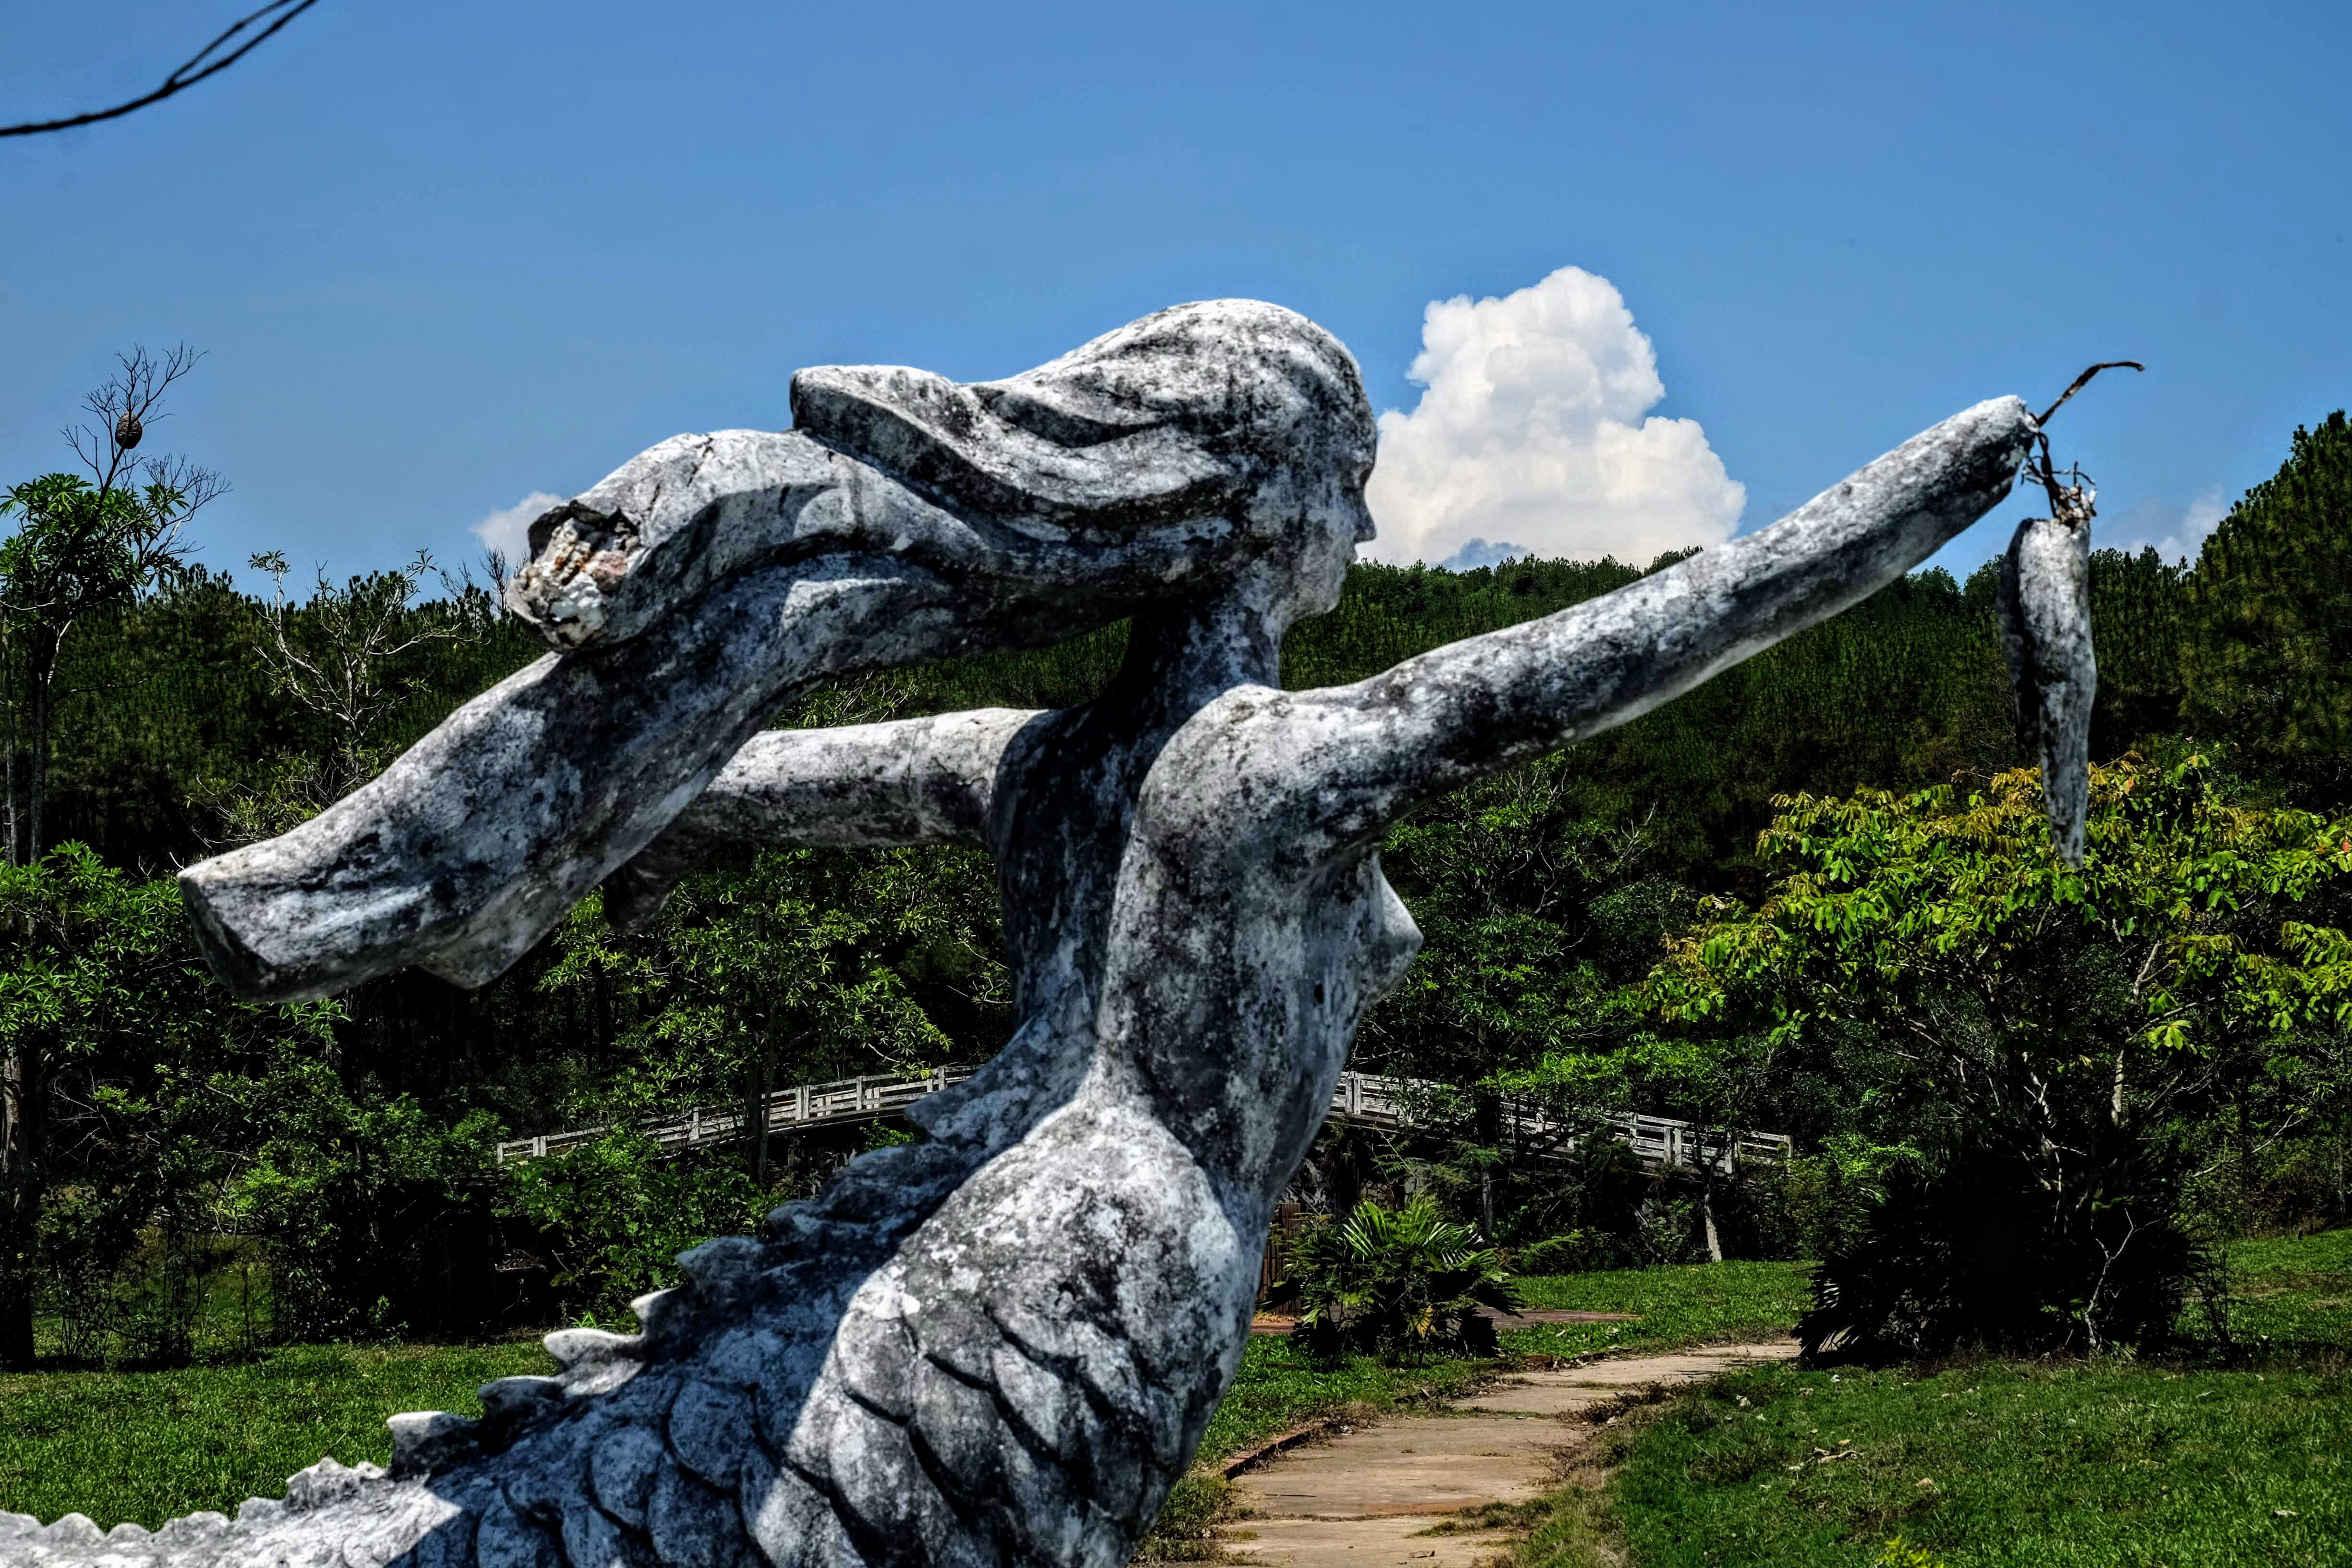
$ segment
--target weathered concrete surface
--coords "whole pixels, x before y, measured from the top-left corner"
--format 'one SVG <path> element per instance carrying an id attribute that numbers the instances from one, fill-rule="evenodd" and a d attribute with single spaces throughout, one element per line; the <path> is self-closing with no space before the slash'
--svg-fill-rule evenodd
<path id="1" fill-rule="evenodd" d="M 2039 762 L 2055 850 L 2069 867 L 2082 866 L 2088 813 L 2089 727 L 2097 690 L 2089 605 L 2089 510 L 2086 503 L 2079 519 L 2032 519 L 2019 524 L 2003 562 L 1995 601 L 2005 658 L 2011 676 L 2021 745 Z"/>
<path id="2" fill-rule="evenodd" d="M 1739 1366 L 1792 1359 L 1799 1352 L 1796 1341 L 1706 1347 L 1665 1354 L 1610 1360 L 1557 1372 L 1527 1373 L 1464 1402 L 1466 1407 L 1481 1410 L 1550 1417 L 1577 1415 L 1631 1389 L 1702 1381 Z"/>
<path id="3" fill-rule="evenodd" d="M 1235 1479 L 1234 1497 L 1241 1516 L 1227 1533 L 1232 1551 L 1281 1568 L 1469 1568 L 1498 1549 L 1506 1538 L 1498 1531 L 1437 1536 L 1423 1533 L 1462 1510 L 1527 1501 L 1554 1487 L 1591 1429 L 1576 1417 L 1639 1388 L 1700 1381 L 1732 1368 L 1793 1357 L 1798 1346 L 1790 1341 L 1707 1348 L 1666 1355 L 1624 1358 L 1553 1373 L 1528 1373 L 1463 1401 L 1451 1413 L 1399 1419 L 1291 1450 Z"/>
<path id="4" fill-rule="evenodd" d="M 986 845 L 998 864 L 1018 1027 L 988 1068 L 909 1112 L 928 1138 L 856 1161 L 824 1194 L 683 1257 L 684 1285 L 640 1302 L 641 1335 L 572 1329 L 549 1338 L 562 1374 L 490 1384 L 479 1422 L 428 1413 L 395 1417 L 393 1473 L 314 1467 L 277 1500 L 147 1533 L 0 1517 L 0 1563 L 92 1564 L 792 1568 L 873 1563 L 1118 1567 L 1149 1526 L 1240 1362 L 1272 1207 L 1322 1123 L 1358 1022 L 1412 960 L 1420 936 L 1376 858 L 1387 826 L 1430 795 L 1622 721 L 1858 600 L 1923 560 L 2008 493 L 2034 424 L 2014 397 L 1977 405 L 1881 458 L 1779 523 L 1559 615 L 1436 650 L 1352 687 L 1280 691 L 1280 641 L 1294 620 L 1331 609 L 1361 539 L 1375 426 L 1353 362 L 1327 332 L 1276 306 L 1228 300 L 1161 311 L 1025 375 L 967 387 L 891 367 L 811 374 L 794 392 L 806 435 L 667 442 L 545 528 L 520 600 L 563 651 L 468 705 L 368 787 L 291 835 L 190 869 L 182 883 L 209 962 L 249 995 L 313 995 L 408 963 L 475 984 L 500 972 L 587 889 L 642 856 L 625 903 L 642 913 L 678 870 L 739 842 L 873 843 L 956 837 Z M 751 737 L 782 692 L 830 673 L 1071 633 L 1132 612 L 1126 664 L 1087 707 Z"/>

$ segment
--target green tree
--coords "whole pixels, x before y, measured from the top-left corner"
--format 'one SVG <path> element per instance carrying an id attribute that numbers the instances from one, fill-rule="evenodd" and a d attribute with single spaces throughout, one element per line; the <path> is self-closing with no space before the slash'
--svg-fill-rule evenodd
<path id="1" fill-rule="evenodd" d="M 43 1289 L 101 1310 L 122 1259 L 142 1245 L 159 1259 L 136 1302 L 132 1351 L 166 1358 L 186 1352 L 208 1237 L 240 1210 L 274 1240 L 294 1235 L 271 1191 L 319 1169 L 326 1151 L 373 1142 L 374 1158 L 418 1163 L 417 1148 L 449 1139 L 397 1100 L 368 1119 L 337 1087 L 330 1063 L 341 1009 L 333 1002 L 265 1008 L 234 1002 L 207 977 L 189 941 L 176 887 L 169 880 L 141 881 L 101 863 L 87 847 L 69 843 L 30 864 L 0 868 L 0 1042 L 9 1071 L 0 1081 L 0 1367 L 31 1365 L 36 1300 Z M 342 1204 L 338 1223 L 368 1226 L 373 1190 Z M 298 1238 L 316 1251 L 320 1208 L 313 1205 Z M 468 1169 L 479 1168 L 488 1129 L 477 1129 Z M 81 1314 L 85 1331 L 103 1311 Z"/>
<path id="2" fill-rule="evenodd" d="M 56 472 L 12 486 L 0 501 L 0 516 L 20 518 L 17 531 L 0 545 L 0 668 L 9 702 L 6 807 L 9 859 L 20 863 L 43 852 L 58 672 L 77 624 L 131 604 L 140 595 L 175 575 L 184 565 L 184 529 L 191 517 L 226 488 L 219 477 L 180 458 L 134 457 L 168 389 L 193 368 L 199 356 L 183 345 L 158 361 L 141 349 L 120 357 L 120 373 L 84 401 L 99 424 L 68 429 L 68 437 L 90 476 Z"/>
<path id="3" fill-rule="evenodd" d="M 2204 758 L 2157 766 L 2132 756 L 2094 773 L 2090 852 L 2080 872 L 2051 856 L 2035 774 L 2012 771 L 1979 790 L 1784 797 L 1760 851 L 1777 873 L 1769 899 L 1751 910 L 1725 900 L 1675 946 L 1651 983 L 1657 1005 L 1686 1038 L 1752 1041 L 1769 1071 L 1864 1035 L 1880 1050 L 1867 1128 L 1883 1145 L 1916 1144 L 1928 1160 L 1911 1210 L 1877 1235 L 1904 1257 L 1833 1258 L 1823 1276 L 1852 1334 L 1865 1342 L 1909 1333 L 1913 1350 L 1973 1332 L 2016 1342 L 2095 1343 L 2167 1330 L 2189 1256 L 2179 1226 L 2195 1128 L 2219 1115 L 2242 1120 L 2252 1134 L 2274 1139 L 2309 1122 L 2340 1084 L 2352 964 L 2341 931 L 2309 921 L 2352 868 L 2352 822 L 2244 804 Z"/>
<path id="4" fill-rule="evenodd" d="M 1393 829 L 1382 850 L 1383 865 L 1424 933 L 1423 950 L 1397 989 L 1374 1008 L 1353 1052 L 1360 1068 L 1468 1084 L 1499 1069 L 1529 1065 L 1547 1054 L 1615 1037 L 1622 1022 L 1610 1001 L 1622 982 L 1639 978 L 1657 960 L 1664 933 L 1688 912 L 1689 894 L 1652 870 L 1657 856 L 1647 822 L 1617 827 L 1582 814 L 1572 754 L 1535 762 L 1465 789 Z"/>
<path id="5" fill-rule="evenodd" d="M 34 1304 L 44 1203 L 61 1174 L 55 1154 L 60 1116 L 71 1116 L 73 1101 L 91 1107 L 88 1073 L 92 1061 L 143 1032 L 154 1020 L 157 969 L 171 963 L 165 928 L 178 914 L 163 898 L 101 866 L 85 847 L 69 845 L 37 861 L 0 870 L 0 1045 L 5 1045 L 5 1078 L 0 1078 L 0 1367 L 25 1369 L 32 1365 Z"/>
<path id="6" fill-rule="evenodd" d="M 2251 489 L 2209 537 L 2189 582 L 2189 626 L 2183 647 L 2187 718 L 2194 731 L 2231 742 L 2261 767 L 2287 773 L 2331 799 L 2341 799 L 2352 742 L 2352 688 L 2342 677 L 2352 662 L 2352 427 L 2340 409 L 2313 429 L 2296 428 L 2291 453 L 2275 475 Z"/>
<path id="7" fill-rule="evenodd" d="M 622 1321 L 628 1303 L 645 1293 L 678 1283 L 677 1255 L 716 1236 L 746 1234 L 757 1224 L 771 1198 L 740 1163 L 723 1159 L 666 1156 L 639 1132 L 617 1126 L 597 1142 L 557 1158 L 530 1162 L 510 1170 L 500 1201 L 501 1213 L 533 1225 L 553 1256 L 552 1284 L 570 1312 L 609 1322 Z"/>
<path id="8" fill-rule="evenodd" d="M 613 1121 L 757 1093 L 757 1084 L 924 1068 L 951 1058 L 955 1047 L 911 992 L 908 975 L 927 976 L 933 989 L 959 988 L 1001 1010 L 1004 969 L 993 951 L 992 910 L 978 898 L 973 858 L 922 848 L 861 854 L 800 848 L 761 850 L 746 868 L 688 879 L 640 932 L 620 934 L 605 921 L 601 893 L 583 901 L 556 936 L 555 961 L 537 983 L 542 995 L 584 999 L 612 1039 L 595 1093 L 564 1111 L 577 1121 Z"/>
<path id="9" fill-rule="evenodd" d="M 261 1238 L 268 1253 L 273 1331 L 283 1337 L 322 1338 L 397 1327 L 389 1311 L 425 1260 L 419 1250 L 428 1235 L 481 1195 L 477 1179 L 488 1168 L 499 1127 L 494 1116 L 478 1107 L 446 1121 L 408 1095 L 356 1090 L 333 1068 L 332 1029 L 341 1011 L 322 1006 L 310 1016 L 310 1029 L 279 1031 L 237 1064 L 217 1063 L 205 1088 L 236 1114 L 213 1134 L 231 1171 L 222 1184 L 221 1208 L 240 1231 Z"/>
<path id="10" fill-rule="evenodd" d="M 34 1304 L 45 1202 L 62 1178 L 88 1167 L 91 1146 L 114 1142 L 106 1125 L 126 1109 L 125 1096 L 108 1069 L 121 1057 L 169 1055 L 162 1042 L 182 1037 L 190 1022 L 182 927 L 175 892 L 168 883 L 138 883 L 100 864 L 86 847 L 69 844 L 32 863 L 0 869 L 0 1038 L 7 1070 L 0 1084 L 0 1366 L 21 1368 L 32 1364 Z M 77 1150 L 73 1160 L 60 1158 L 61 1146 Z"/>

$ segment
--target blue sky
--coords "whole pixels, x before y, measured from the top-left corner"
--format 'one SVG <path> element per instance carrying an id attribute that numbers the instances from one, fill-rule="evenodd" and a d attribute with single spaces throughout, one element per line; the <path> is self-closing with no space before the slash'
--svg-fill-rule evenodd
<path id="1" fill-rule="evenodd" d="M 974 378 L 1017 371 L 1160 304 L 1251 294 L 1306 310 L 1353 347 L 1381 407 L 1410 411 L 1429 302 L 1527 291 L 1565 267 L 1614 289 L 1632 320 L 1576 341 L 1604 355 L 1645 336 L 1663 394 L 1620 414 L 1720 466 L 1694 483 L 1712 528 L 1757 527 L 1938 416 L 2011 390 L 2040 405 L 2092 359 L 2146 359 L 2071 405 L 2055 434 L 2101 482 L 2107 541 L 2172 539 L 2276 468 L 2293 429 L 2351 401 L 2352 5 L 2281 5 L 1483 6 L 1001 5 L 988 7 L 328 0 L 220 79 L 117 124 L 0 145 L 0 475 L 64 466 L 57 431 L 121 345 L 190 341 L 210 353 L 163 434 L 235 484 L 198 531 L 215 565 L 271 546 L 344 571 L 390 564 L 421 544 L 462 559 L 484 517 L 534 492 L 570 493 L 675 431 L 786 422 L 786 379 L 801 364 L 886 360 Z M 73 6 L 0 5 L 0 119 L 61 111 L 143 88 L 244 0 L 84 0 Z M 1461 484 L 1482 404 L 1438 433 L 1428 484 Z M 1988 522 L 1946 552 L 1962 571 L 1995 551 L 2007 523 Z M 1643 554 L 1670 512 L 1622 530 L 1622 552 Z"/>

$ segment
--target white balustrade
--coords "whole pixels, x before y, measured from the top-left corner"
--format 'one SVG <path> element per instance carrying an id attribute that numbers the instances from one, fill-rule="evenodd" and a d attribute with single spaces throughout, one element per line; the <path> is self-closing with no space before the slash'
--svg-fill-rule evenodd
<path id="1" fill-rule="evenodd" d="M 778 1089 L 765 1102 L 771 1129 L 866 1120 L 890 1113 L 970 1079 L 974 1068 L 948 1066 L 914 1079 L 860 1077 Z M 1625 1145 L 1646 1165 L 1685 1165 L 1705 1160 L 1727 1172 L 1738 1160 L 1781 1161 L 1793 1152 L 1792 1140 L 1782 1134 L 1744 1132 L 1734 1139 L 1684 1121 L 1621 1112 L 1601 1120 L 1599 1131 Z M 1430 1119 L 1421 1109 L 1463 1091 L 1433 1081 L 1345 1072 L 1333 1090 L 1331 1116 L 1370 1126 L 1407 1129 Z M 730 1140 L 749 1124 L 740 1110 L 691 1109 L 683 1121 L 641 1126 L 642 1133 L 662 1149 L 692 1148 Z M 1541 1106 L 1507 1096 L 1504 1119 L 1525 1139 L 1551 1143 L 1559 1152 L 1573 1148 L 1580 1140 Z M 601 1126 L 508 1141 L 496 1145 L 497 1163 L 538 1158 L 591 1142 L 610 1130 Z"/>

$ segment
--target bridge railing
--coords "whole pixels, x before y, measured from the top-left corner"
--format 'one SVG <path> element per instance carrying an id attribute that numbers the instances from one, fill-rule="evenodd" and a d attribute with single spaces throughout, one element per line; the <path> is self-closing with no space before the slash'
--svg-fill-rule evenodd
<path id="1" fill-rule="evenodd" d="M 882 1118 L 971 1077 L 975 1068 L 951 1066 L 918 1077 L 866 1076 L 794 1086 L 771 1093 L 765 1105 L 770 1133 Z M 1793 1144 L 1786 1135 L 1749 1132 L 1732 1140 L 1687 1121 L 1622 1112 L 1603 1119 L 1599 1130 L 1630 1148 L 1647 1166 L 1696 1166 L 1709 1163 L 1727 1172 L 1738 1161 L 1778 1161 L 1789 1157 Z M 1375 1127 L 1407 1129 L 1426 1122 L 1432 1102 L 1461 1091 L 1430 1080 L 1346 1072 L 1334 1089 L 1330 1115 Z M 664 1152 L 674 1153 L 742 1138 L 750 1124 L 744 1106 L 690 1110 L 684 1118 L 639 1124 L 638 1130 Z M 1522 1137 L 1542 1142 L 1561 1152 L 1573 1148 L 1590 1123 L 1571 1121 L 1522 1099 L 1506 1100 L 1503 1114 Z M 597 1142 L 614 1129 L 608 1124 L 506 1141 L 496 1145 L 499 1164 L 562 1154 Z"/>
<path id="2" fill-rule="evenodd" d="M 765 1102 L 770 1133 L 798 1131 L 814 1125 L 872 1120 L 896 1113 L 929 1095 L 970 1079 L 975 1068 L 950 1066 L 916 1078 L 874 1075 L 793 1086 L 772 1092 Z M 743 1105 L 697 1109 L 673 1121 L 639 1124 L 638 1131 L 667 1153 L 741 1139 L 751 1123 Z M 612 1123 L 502 1142 L 495 1147 L 498 1164 L 562 1154 L 594 1142 L 614 1130 Z"/>
<path id="3" fill-rule="evenodd" d="M 1745 1132 L 1735 1140 L 1685 1121 L 1635 1113 L 1616 1113 L 1601 1120 L 1605 1133 L 1628 1146 L 1646 1165 L 1695 1167 L 1709 1163 L 1727 1172 L 1738 1162 L 1780 1161 L 1793 1153 L 1793 1141 L 1785 1134 Z M 1460 1094 L 1459 1089 L 1434 1081 L 1344 1072 L 1333 1096 L 1332 1116 L 1372 1126 L 1405 1129 L 1429 1121 L 1431 1102 Z M 1575 1146 L 1582 1125 L 1523 1099 L 1507 1098 L 1503 1116 L 1523 1138 L 1555 1142 L 1563 1150 Z"/>

